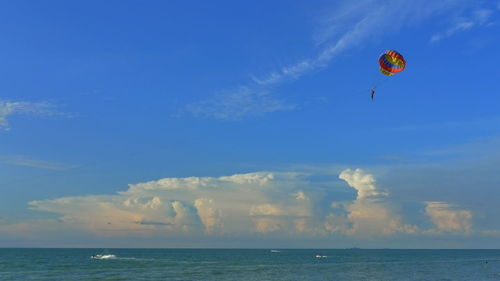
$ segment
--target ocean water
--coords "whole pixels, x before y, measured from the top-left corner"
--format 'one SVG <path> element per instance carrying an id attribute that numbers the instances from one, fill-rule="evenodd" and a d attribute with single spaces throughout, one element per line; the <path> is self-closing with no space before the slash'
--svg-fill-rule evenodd
<path id="1" fill-rule="evenodd" d="M 201 280 L 205 281 L 244 280 L 419 280 L 466 280 L 470 281 L 491 280 L 500 280 L 500 250 L 372 250 L 344 249 L 312 250 L 231 249 L 106 249 L 19 249 L 7 248 L 0 250 L 0 280 Z M 91 256 L 102 253 L 112 255 L 107 259 L 92 259 Z"/>

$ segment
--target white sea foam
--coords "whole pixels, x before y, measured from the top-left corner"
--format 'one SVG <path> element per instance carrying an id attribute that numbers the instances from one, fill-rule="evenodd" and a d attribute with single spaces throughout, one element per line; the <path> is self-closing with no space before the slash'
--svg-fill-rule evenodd
<path id="1" fill-rule="evenodd" d="M 114 255 L 110 254 L 96 254 L 98 255 L 94 255 L 89 258 L 96 259 L 116 259 L 118 258 Z"/>
<path id="2" fill-rule="evenodd" d="M 326 258 L 329 256 L 324 255 L 320 255 L 318 254 L 314 256 L 317 258 Z"/>

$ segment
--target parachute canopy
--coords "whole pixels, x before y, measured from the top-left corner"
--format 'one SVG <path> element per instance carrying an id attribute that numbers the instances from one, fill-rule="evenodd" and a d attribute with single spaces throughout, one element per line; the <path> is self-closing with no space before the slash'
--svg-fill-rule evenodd
<path id="1" fill-rule="evenodd" d="M 388 50 L 380 56 L 379 61 L 380 67 L 380 71 L 382 74 L 390 76 L 395 74 L 396 73 L 403 71 L 406 65 L 406 61 L 405 60 L 401 54 L 394 50 Z"/>

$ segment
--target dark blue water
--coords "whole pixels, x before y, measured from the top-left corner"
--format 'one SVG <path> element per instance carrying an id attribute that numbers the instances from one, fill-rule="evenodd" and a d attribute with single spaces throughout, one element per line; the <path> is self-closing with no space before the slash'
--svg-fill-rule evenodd
<path id="1" fill-rule="evenodd" d="M 268 249 L 255 250 L 241 249 L 220 250 L 206 249 L 109 249 L 104 253 L 116 255 L 113 259 L 91 259 L 90 256 L 103 253 L 103 249 L 0 249 L 0 280 L 215 280 L 219 281 L 230 280 L 406 280 L 500 280 L 500 250 L 320 250 L 282 250 L 273 253 Z"/>

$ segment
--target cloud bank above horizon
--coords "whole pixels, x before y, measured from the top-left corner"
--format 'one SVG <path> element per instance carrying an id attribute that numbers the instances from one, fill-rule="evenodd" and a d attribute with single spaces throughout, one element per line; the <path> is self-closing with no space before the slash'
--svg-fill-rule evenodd
<path id="1" fill-rule="evenodd" d="M 318 238 L 339 237 L 349 237 L 362 240 L 404 235 L 440 235 L 444 234 L 467 235 L 479 231 L 472 228 L 473 213 L 469 210 L 462 209 L 449 202 L 420 202 L 420 213 L 425 214 L 429 227 L 405 222 L 406 218 L 397 211 L 406 202 L 394 202 L 388 192 L 377 187 L 374 175 L 360 169 L 344 169 L 338 176 L 340 185 L 324 189 L 324 183 L 313 182 L 310 178 L 311 174 L 292 172 L 259 172 L 218 177 L 163 178 L 159 180 L 129 185 L 129 189 L 110 195 L 89 195 L 32 201 L 28 204 L 31 210 L 56 214 L 58 218 L 51 220 L 35 220 L 9 224 L 5 222 L 0 227 L 0 234 L 23 236 L 27 233 L 43 233 L 55 228 L 65 231 L 79 231 L 95 237 L 216 237 L 282 236 Z M 348 187 L 356 191 L 353 199 Z M 338 198 L 343 191 L 345 198 Z"/>

